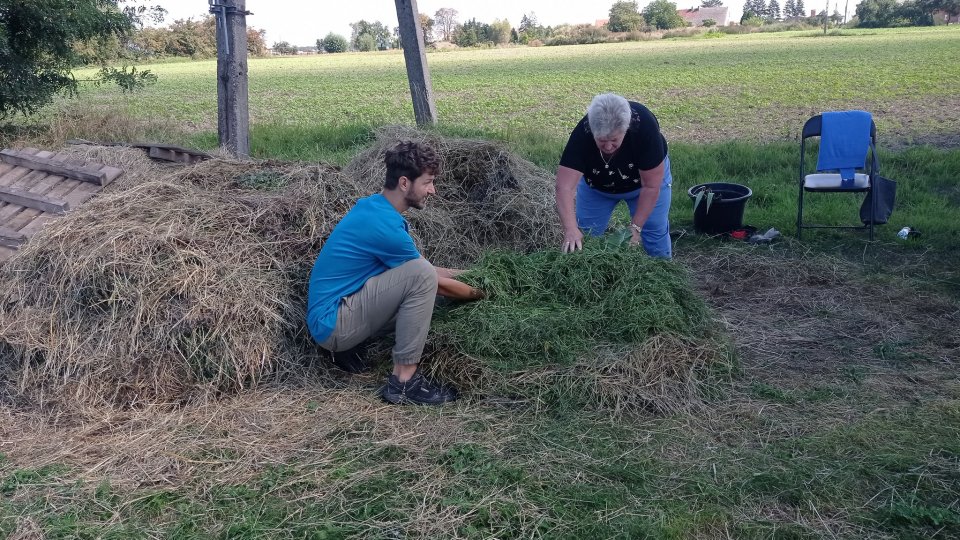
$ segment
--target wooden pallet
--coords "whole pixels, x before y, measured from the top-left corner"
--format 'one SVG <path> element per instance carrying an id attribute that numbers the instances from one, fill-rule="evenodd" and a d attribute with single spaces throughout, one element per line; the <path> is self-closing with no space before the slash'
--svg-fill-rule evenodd
<path id="1" fill-rule="evenodd" d="M 149 158 L 159 161 L 180 162 L 178 163 L 194 164 L 212 158 L 210 154 L 201 151 L 183 148 L 178 146 L 158 143 L 130 143 L 108 142 L 95 142 L 82 139 L 72 139 L 65 141 L 71 145 L 120 146 L 140 149 L 145 150 Z"/>
<path id="2" fill-rule="evenodd" d="M 68 159 L 65 154 L 27 148 L 20 150 L 0 150 L 0 262 L 5 261 L 25 242 L 51 220 L 80 205 L 124 173 L 121 169 L 96 163 L 84 163 Z"/>

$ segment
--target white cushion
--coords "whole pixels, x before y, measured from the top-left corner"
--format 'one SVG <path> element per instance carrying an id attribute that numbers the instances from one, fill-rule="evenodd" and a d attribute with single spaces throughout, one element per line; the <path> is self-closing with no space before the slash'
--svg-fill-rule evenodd
<path id="1" fill-rule="evenodd" d="M 804 188 L 821 189 L 842 188 L 842 179 L 840 173 L 820 173 L 806 175 L 804 181 Z M 854 183 L 853 188 L 865 188 L 869 186 L 869 175 L 862 173 L 855 173 Z"/>

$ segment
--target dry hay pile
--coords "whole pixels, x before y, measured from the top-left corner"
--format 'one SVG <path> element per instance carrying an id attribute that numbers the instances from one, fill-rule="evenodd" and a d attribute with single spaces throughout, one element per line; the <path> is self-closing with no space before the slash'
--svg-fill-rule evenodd
<path id="1" fill-rule="evenodd" d="M 424 210 L 411 212 L 407 215 L 413 233 L 427 258 L 436 265 L 447 267 L 466 267 L 478 260 L 483 252 L 490 249 L 507 249 L 524 252 L 560 244 L 561 232 L 554 205 L 554 179 L 550 173 L 512 154 L 503 145 L 487 141 L 446 138 L 408 128 L 393 126 L 381 130 L 374 144 L 355 158 L 343 172 L 371 192 L 381 188 L 384 175 L 383 152 L 399 139 L 427 141 L 437 149 L 442 161 L 442 170 L 436 181 L 436 195 L 429 200 Z"/>
<path id="2" fill-rule="evenodd" d="M 52 224 L 0 269 L 0 342 L 6 343 L 7 362 L 15 368 L 6 374 L 21 394 L 42 402 L 108 403 L 179 402 L 205 395 L 207 391 L 232 391 L 255 384 L 261 377 L 295 365 L 317 353 L 304 330 L 304 300 L 310 264 L 331 227 L 353 203 L 358 188 L 333 169 L 315 166 L 258 164 L 213 160 L 137 185 L 129 181 Z"/>

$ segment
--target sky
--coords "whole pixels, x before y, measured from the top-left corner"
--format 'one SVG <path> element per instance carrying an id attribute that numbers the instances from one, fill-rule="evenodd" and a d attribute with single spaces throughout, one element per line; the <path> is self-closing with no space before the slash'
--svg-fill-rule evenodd
<path id="1" fill-rule="evenodd" d="M 265 30 L 267 43 L 286 41 L 299 46 L 310 46 L 331 31 L 349 38 L 351 30 L 348 24 L 363 19 L 371 22 L 380 21 L 390 28 L 397 26 L 395 1 L 386 0 L 247 0 L 246 9 L 254 14 L 247 17 L 247 26 Z M 456 9 L 460 22 L 474 18 L 483 23 L 506 18 L 514 27 L 518 26 L 523 15 L 533 11 L 541 25 L 550 26 L 567 23 L 573 24 L 592 23 L 598 19 L 606 19 L 613 0 L 416 0 L 418 11 L 431 16 L 440 8 Z M 168 12 L 166 23 L 179 19 L 193 18 L 198 19 L 208 12 L 208 0 L 141 0 L 141 4 L 162 5 Z M 730 9 L 730 20 L 739 20 L 742 13 L 743 0 L 726 0 L 723 4 Z M 700 0 L 674 0 L 680 10 L 700 5 Z M 637 0 L 641 11 L 649 0 Z"/>

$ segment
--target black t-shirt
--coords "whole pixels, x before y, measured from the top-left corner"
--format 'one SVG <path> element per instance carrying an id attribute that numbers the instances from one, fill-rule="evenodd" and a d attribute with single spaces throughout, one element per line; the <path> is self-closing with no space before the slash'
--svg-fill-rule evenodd
<path id="1" fill-rule="evenodd" d="M 667 154 L 667 143 L 660 131 L 659 123 L 653 113 L 646 106 L 630 101 L 632 118 L 621 146 L 610 160 L 605 163 L 591 131 L 586 115 L 578 124 L 571 134 L 560 161 L 560 165 L 582 173 L 588 185 L 597 190 L 609 193 L 625 193 L 641 188 L 639 171 L 653 169 L 663 161 Z"/>

